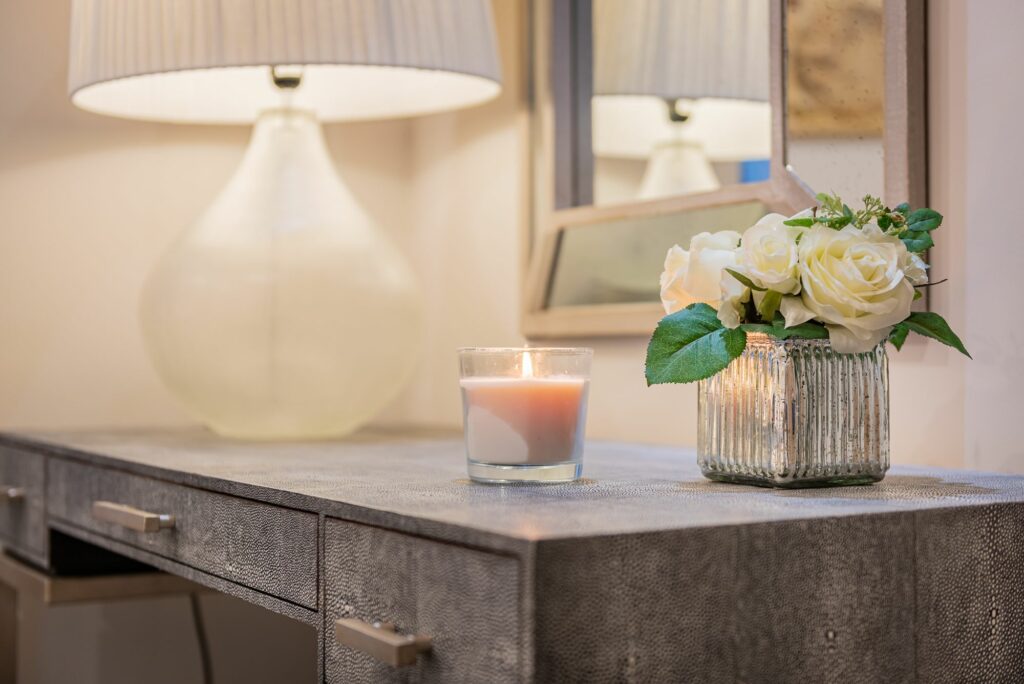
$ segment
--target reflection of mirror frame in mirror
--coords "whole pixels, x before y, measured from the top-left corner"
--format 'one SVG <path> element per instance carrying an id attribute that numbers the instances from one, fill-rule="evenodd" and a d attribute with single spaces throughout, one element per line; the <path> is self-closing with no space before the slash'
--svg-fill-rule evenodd
<path id="1" fill-rule="evenodd" d="M 531 126 L 532 218 L 528 243 L 531 251 L 523 304 L 523 333 L 530 338 L 648 335 L 664 313 L 659 302 L 551 307 L 546 306 L 558 261 L 559 247 L 565 230 L 598 227 L 610 221 L 688 212 L 694 210 L 757 201 L 780 213 L 793 213 L 814 204 L 814 193 L 787 167 L 785 107 L 785 0 L 770 0 L 770 104 L 772 113 L 771 170 L 768 181 L 726 186 L 710 192 L 606 206 L 576 206 L 589 197 L 593 162 L 589 116 L 577 121 L 572 118 L 580 98 L 590 98 L 592 73 L 574 69 L 574 65 L 591 60 L 591 0 L 530 0 L 529 49 L 532 104 Z M 925 0 L 884 0 L 885 61 L 884 200 L 892 205 L 906 200 L 913 206 L 927 205 L 925 62 Z"/>

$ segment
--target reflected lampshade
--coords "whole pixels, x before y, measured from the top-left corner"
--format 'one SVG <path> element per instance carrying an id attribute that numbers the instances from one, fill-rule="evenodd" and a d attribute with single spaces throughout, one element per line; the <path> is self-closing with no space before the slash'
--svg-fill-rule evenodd
<path id="1" fill-rule="evenodd" d="M 594 0 L 593 13 L 594 62 L 593 149 L 596 156 L 650 160 L 643 187 L 648 188 L 653 173 L 662 177 L 660 191 L 642 190 L 644 198 L 718 188 L 718 183 L 707 160 L 736 161 L 770 157 L 769 0 Z M 685 121 L 669 117 L 668 106 L 685 117 Z"/>
<path id="2" fill-rule="evenodd" d="M 647 95 L 669 100 L 684 98 L 718 98 L 767 101 L 769 93 L 769 1 L 764 0 L 594 0 L 594 95 Z"/>

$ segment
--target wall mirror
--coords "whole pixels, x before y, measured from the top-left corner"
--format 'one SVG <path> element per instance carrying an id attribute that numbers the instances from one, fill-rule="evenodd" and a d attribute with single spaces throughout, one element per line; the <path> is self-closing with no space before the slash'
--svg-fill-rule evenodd
<path id="1" fill-rule="evenodd" d="M 924 2 L 918 0 L 532 0 L 530 17 L 531 135 L 533 210 L 529 239 L 531 254 L 523 315 L 524 333 L 532 338 L 648 334 L 661 314 L 657 281 L 667 248 L 704 230 L 745 229 L 768 210 L 790 214 L 813 204 L 815 191 L 834 191 L 856 199 L 870 192 L 892 202 L 925 203 Z"/>

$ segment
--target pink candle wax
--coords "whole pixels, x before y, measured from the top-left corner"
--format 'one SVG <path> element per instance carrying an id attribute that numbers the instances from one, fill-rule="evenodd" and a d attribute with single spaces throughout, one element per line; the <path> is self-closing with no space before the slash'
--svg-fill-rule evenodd
<path id="1" fill-rule="evenodd" d="M 580 459 L 582 449 L 588 380 L 576 377 L 469 377 L 461 380 L 465 411 L 466 440 L 469 457 L 475 461 L 503 465 L 524 464 L 537 465 L 561 463 Z"/>

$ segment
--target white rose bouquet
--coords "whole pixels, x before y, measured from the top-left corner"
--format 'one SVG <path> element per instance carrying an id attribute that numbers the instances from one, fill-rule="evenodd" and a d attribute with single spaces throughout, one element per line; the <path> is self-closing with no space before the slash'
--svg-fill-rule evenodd
<path id="1" fill-rule="evenodd" d="M 834 350 L 840 353 L 865 353 L 887 340 L 900 350 L 910 331 L 936 339 L 970 356 L 960 340 L 938 313 L 910 311 L 913 301 L 921 296 L 920 288 L 929 286 L 923 253 L 933 245 L 932 232 L 942 223 L 942 216 L 931 208 L 912 210 L 904 203 L 891 210 L 877 198 L 865 196 L 863 209 L 855 212 L 837 196 L 819 194 L 820 205 L 789 218 L 769 213 L 742 234 L 726 231 L 695 235 L 687 251 L 675 245 L 669 250 L 661 280 L 661 299 L 668 315 L 657 326 L 648 348 L 646 371 L 648 384 L 695 381 L 715 375 L 745 350 L 747 332 L 763 333 L 779 338 L 829 339 Z"/>

